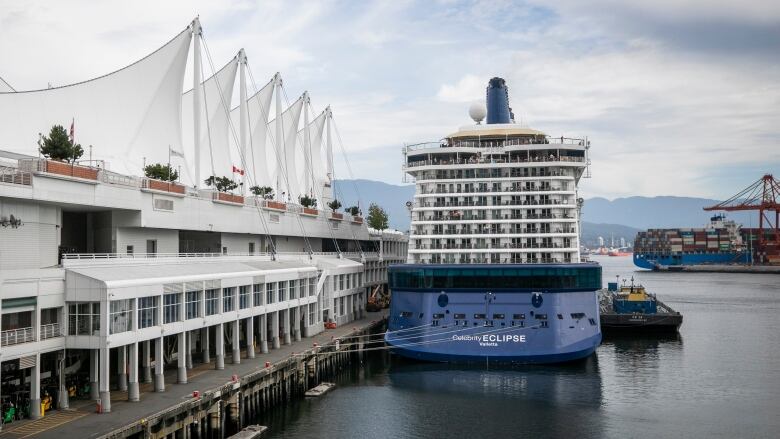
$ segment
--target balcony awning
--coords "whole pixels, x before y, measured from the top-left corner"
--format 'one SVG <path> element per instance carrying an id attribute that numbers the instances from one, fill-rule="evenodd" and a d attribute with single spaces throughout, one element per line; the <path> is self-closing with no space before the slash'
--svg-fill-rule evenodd
<path id="1" fill-rule="evenodd" d="M 67 271 L 96 280 L 105 284 L 106 288 L 112 288 L 196 281 L 251 276 L 258 276 L 270 274 L 317 272 L 317 267 L 301 261 L 260 261 L 200 262 L 189 260 L 185 262 L 154 264 L 151 257 L 149 263 L 119 264 L 68 268 Z"/>

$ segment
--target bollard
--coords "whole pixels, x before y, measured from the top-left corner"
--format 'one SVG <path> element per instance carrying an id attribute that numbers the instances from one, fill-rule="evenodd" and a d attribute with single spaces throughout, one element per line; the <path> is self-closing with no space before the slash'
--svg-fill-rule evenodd
<path id="1" fill-rule="evenodd" d="M 196 390 L 192 392 L 192 397 L 195 398 L 199 398 L 200 396 L 200 392 L 197 390 Z"/>
<path id="2" fill-rule="evenodd" d="M 265 364 L 265 368 L 270 368 L 271 364 L 270 362 L 266 361 Z"/>
<path id="3" fill-rule="evenodd" d="M 102 414 L 102 408 L 101 399 L 97 398 L 99 399 L 96 399 L 96 413 L 100 414 L 101 412 Z"/>
<path id="4" fill-rule="evenodd" d="M 237 382 L 238 380 L 238 375 L 234 374 L 233 374 L 231 378 L 233 382 Z"/>

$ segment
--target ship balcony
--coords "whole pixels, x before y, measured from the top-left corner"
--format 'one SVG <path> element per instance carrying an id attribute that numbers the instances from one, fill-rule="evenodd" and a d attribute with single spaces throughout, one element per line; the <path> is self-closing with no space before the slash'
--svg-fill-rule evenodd
<path id="1" fill-rule="evenodd" d="M 474 159 L 438 159 L 408 160 L 403 166 L 403 170 L 408 170 L 422 168 L 431 168 L 435 169 L 440 167 L 455 166 L 461 167 L 463 165 L 475 168 L 487 165 L 502 167 L 509 167 L 532 164 L 535 166 L 550 166 L 563 165 L 586 166 L 586 161 L 585 157 L 573 156 L 561 156 L 557 157 L 540 157 L 536 159 L 527 159 L 523 158 L 511 159 L 498 159 L 492 160 L 484 158 Z"/>
<path id="2" fill-rule="evenodd" d="M 562 194 L 571 195 L 575 194 L 575 190 L 559 187 L 534 187 L 530 188 L 517 186 L 518 187 L 494 188 L 467 188 L 450 190 L 446 188 L 429 190 L 423 189 L 416 193 L 415 197 L 435 196 L 442 194 L 448 194 L 451 196 L 469 196 L 473 194 L 478 194 L 482 196 L 499 196 L 516 193 L 521 193 L 529 196 L 556 192 Z"/>
<path id="3" fill-rule="evenodd" d="M 417 175 L 416 183 L 420 184 L 425 183 L 441 183 L 450 181 L 455 182 L 466 180 L 470 182 L 515 181 L 518 179 L 523 179 L 531 181 L 537 181 L 541 178 L 547 178 L 565 181 L 573 181 L 575 178 L 571 171 L 565 169 L 533 168 L 535 170 L 517 169 L 499 169 L 493 168 L 488 171 L 487 169 L 475 169 L 441 170 L 429 171 L 421 175 Z"/>
<path id="4" fill-rule="evenodd" d="M 577 230 L 573 228 L 569 229 L 564 228 L 562 229 L 544 230 L 534 229 L 511 230 L 503 228 L 499 229 L 469 230 L 442 230 L 440 231 L 432 230 L 412 231 L 410 238 L 431 236 L 444 238 L 451 237 L 472 238 L 485 237 L 505 238 L 520 237 L 532 237 L 555 236 L 567 237 L 577 234 Z"/>
<path id="5" fill-rule="evenodd" d="M 418 201 L 414 203 L 413 211 L 429 209 L 445 209 L 455 207 L 470 209 L 500 209 L 510 207 L 520 209 L 526 209 L 549 208 L 561 206 L 564 208 L 576 208 L 576 205 L 565 200 L 528 201 L 510 200 L 506 200 L 496 204 L 478 201 L 465 201 L 448 202 L 434 201 Z"/>
<path id="6" fill-rule="evenodd" d="M 474 249 L 495 251 L 506 250 L 523 250 L 544 251 L 548 250 L 563 251 L 571 251 L 572 247 L 566 247 L 560 244 L 556 243 L 543 244 L 539 243 L 534 244 L 518 243 L 519 244 L 505 243 L 498 246 L 480 243 L 464 244 L 418 244 L 412 246 L 409 250 L 474 250 Z"/>
<path id="7" fill-rule="evenodd" d="M 419 217 L 416 219 L 412 220 L 412 225 L 434 224 L 439 223 L 467 224 L 476 222 L 499 223 L 513 222 L 522 223 L 539 220 L 550 220 L 555 219 L 573 222 L 577 219 L 567 214 L 531 214 L 523 215 L 515 214 L 493 215 L 489 217 L 485 215 L 459 215 L 450 213 L 450 215 Z"/>
<path id="8" fill-rule="evenodd" d="M 491 149 L 517 146 L 542 148 L 547 149 L 561 147 L 590 147 L 590 142 L 584 138 L 573 138 L 562 136 L 555 137 L 551 136 L 524 136 L 510 139 L 491 139 L 469 140 L 456 139 L 446 140 L 439 142 L 426 142 L 404 146 L 403 151 L 410 152 L 425 150 L 430 150 L 434 151 L 447 148 L 487 148 Z"/>

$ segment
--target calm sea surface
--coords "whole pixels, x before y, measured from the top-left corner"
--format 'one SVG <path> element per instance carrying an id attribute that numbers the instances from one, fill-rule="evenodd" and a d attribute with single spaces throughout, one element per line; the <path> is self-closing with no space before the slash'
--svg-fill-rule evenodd
<path id="1" fill-rule="evenodd" d="M 780 438 L 780 275 L 661 273 L 635 271 L 630 257 L 596 257 L 604 269 L 604 282 L 633 276 L 666 303 L 685 315 L 680 337 L 605 339 L 593 357 L 581 364 L 566 366 L 540 366 L 503 369 L 468 368 L 436 364 L 411 363 L 386 354 L 374 355 L 363 369 L 342 375 L 336 390 L 322 398 L 302 401 L 276 411 L 257 421 L 272 428 L 272 438 L 427 438 L 604 437 L 613 438 L 720 437 L 727 438 L 760 437 Z"/>

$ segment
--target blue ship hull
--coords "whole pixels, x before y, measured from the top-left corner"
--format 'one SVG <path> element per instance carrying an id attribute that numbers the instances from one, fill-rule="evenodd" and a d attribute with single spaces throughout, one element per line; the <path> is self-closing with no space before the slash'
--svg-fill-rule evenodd
<path id="1" fill-rule="evenodd" d="M 634 253 L 633 258 L 634 263 L 637 267 L 652 270 L 656 269 L 660 266 L 678 266 L 691 265 L 714 264 L 749 264 L 749 254 L 746 252 L 730 252 L 708 253 L 681 253 L 663 254 L 640 254 Z"/>
<path id="2" fill-rule="evenodd" d="M 443 362 L 560 363 L 589 357 L 601 342 L 600 317 L 596 291 L 601 285 L 601 268 L 595 264 L 585 267 L 598 275 L 598 281 L 583 285 L 569 282 L 564 285 L 547 284 L 547 288 L 523 283 L 533 283 L 529 276 L 535 269 L 545 273 L 545 266 L 522 265 L 482 266 L 457 266 L 425 265 L 421 270 L 434 273 L 443 266 L 445 271 L 466 270 L 479 281 L 465 286 L 456 281 L 437 285 L 436 274 L 432 275 L 433 281 L 425 285 L 429 279 L 423 279 L 423 288 L 413 288 L 398 281 L 393 274 L 400 270 L 414 270 L 413 266 L 390 267 L 392 296 L 388 330 L 384 338 L 397 354 L 417 360 Z M 491 270 L 497 270 L 497 276 L 491 277 L 483 273 Z M 505 272 L 513 273 L 509 279 L 501 277 Z M 562 264 L 546 266 L 559 270 Z M 569 264 L 570 267 L 584 264 Z"/>

